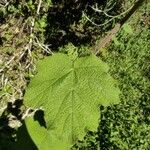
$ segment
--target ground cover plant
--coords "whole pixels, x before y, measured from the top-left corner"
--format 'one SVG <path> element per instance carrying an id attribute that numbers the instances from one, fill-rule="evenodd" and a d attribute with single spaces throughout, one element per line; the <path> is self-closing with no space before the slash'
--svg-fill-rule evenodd
<path id="1" fill-rule="evenodd" d="M 100 1 L 87 1 L 83 2 L 79 1 L 37 1 L 30 0 L 26 1 L 0 1 L 0 73 L 1 77 L 0 106 L 0 149 L 46 149 L 60 149 L 59 147 L 66 149 L 72 145 L 72 149 L 87 149 L 91 150 L 100 149 L 122 149 L 149 150 L 150 138 L 149 133 L 150 129 L 149 108 L 150 87 L 149 76 L 150 63 L 149 44 L 149 2 L 145 1 L 137 12 L 127 21 L 113 38 L 105 38 L 113 40 L 110 45 L 102 46 L 94 43 L 99 43 L 99 39 L 104 42 L 103 37 L 109 29 L 111 31 L 107 33 L 113 33 L 113 28 L 131 8 L 135 1 L 115 1 L 111 0 L 99 2 Z M 63 131 L 61 119 L 72 112 L 70 105 L 73 99 L 77 101 L 77 110 L 75 114 L 86 118 L 78 121 L 83 128 L 77 129 L 77 121 L 72 117 L 73 125 L 69 121 Z M 59 107 L 63 96 L 62 92 L 67 94 L 62 104 L 56 119 L 54 119 L 55 109 Z M 42 88 L 50 92 L 44 92 L 35 98 L 35 96 Z M 119 102 L 118 94 L 120 93 L 120 103 L 114 106 L 108 104 Z M 75 128 L 74 132 L 70 132 L 71 126 Z M 96 63 L 99 69 L 93 69 Z M 50 68 L 48 75 L 44 72 Z M 46 135 L 48 138 L 41 143 Z M 50 129 L 54 129 L 52 134 L 50 134 Z M 60 133 L 67 130 L 64 135 Z M 45 78 L 39 78 L 42 74 Z M 119 91 L 116 85 L 119 85 Z M 96 56 L 95 55 L 95 46 L 96 48 Z M 43 103 L 40 99 L 44 99 Z M 86 99 L 88 103 L 85 105 Z M 87 69 L 90 64 L 91 66 Z"/>

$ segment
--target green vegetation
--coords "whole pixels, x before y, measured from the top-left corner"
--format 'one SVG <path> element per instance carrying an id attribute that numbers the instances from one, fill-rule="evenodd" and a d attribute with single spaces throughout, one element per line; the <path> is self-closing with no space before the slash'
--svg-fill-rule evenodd
<path id="1" fill-rule="evenodd" d="M 110 70 L 112 74 L 118 80 L 120 84 L 121 96 L 121 104 L 114 106 L 106 108 L 108 109 L 103 109 L 101 125 L 100 126 L 100 137 L 104 142 L 103 149 L 109 145 L 109 149 L 121 149 L 126 150 L 130 149 L 135 150 L 141 149 L 142 150 L 148 150 L 150 143 L 150 95 L 150 55 L 150 45 L 148 42 L 148 38 L 150 34 L 147 28 L 141 29 L 137 29 L 142 27 L 137 25 L 136 29 L 141 31 L 133 33 L 130 35 L 121 30 L 117 37 L 119 45 L 111 44 L 108 50 L 107 57 L 108 58 L 104 58 L 109 65 L 111 69 Z"/>
<path id="2" fill-rule="evenodd" d="M 82 140 L 88 130 L 91 131 L 96 130 L 98 125 L 99 119 L 99 108 L 100 104 L 106 106 L 120 102 L 119 101 L 119 89 L 116 88 L 112 79 L 108 74 L 108 66 L 101 61 L 95 56 L 93 55 L 78 58 L 74 53 L 68 56 L 63 54 L 55 54 L 52 56 L 45 59 L 38 63 L 38 73 L 34 79 L 32 80 L 27 89 L 24 97 L 25 101 L 25 105 L 35 109 L 42 107 L 44 111 L 47 130 L 47 134 L 51 136 L 56 136 L 56 138 L 66 143 L 64 147 L 71 147 L 71 145 L 75 143 L 77 139 Z M 49 149 L 51 146 L 51 137 L 50 139 L 45 135 L 42 139 L 35 138 L 35 144 L 39 142 L 38 149 Z M 31 133 L 36 129 L 29 127 L 33 125 L 30 123 L 26 123 L 30 136 L 33 137 Z M 48 143 L 43 143 L 46 139 L 49 143 L 48 147 L 44 146 L 44 145 Z M 59 141 L 55 141 L 55 145 L 59 145 Z M 40 132 L 40 125 L 36 130 Z M 56 148 L 59 149 L 63 149 L 62 145 L 61 147 Z M 42 148 L 43 146 L 46 148 Z"/>
<path id="3" fill-rule="evenodd" d="M 64 72 L 60 72 L 59 67 L 63 70 L 63 67 L 69 68 L 70 63 L 64 64 L 69 56 L 73 60 L 78 61 L 85 58 L 90 58 L 96 43 L 110 30 L 123 18 L 135 1 L 117 0 L 97 1 L 99 0 L 82 2 L 78 0 L 56 0 L 58 1 L 50 0 L 9 0 L 11 1 L 3 0 L 0 3 L 0 150 L 34 149 L 45 150 L 50 146 L 57 150 L 59 146 L 63 147 L 68 146 L 60 141 L 55 144 L 58 139 L 51 134 L 47 134 L 47 119 L 53 119 L 46 116 L 50 104 L 44 104 L 45 108 L 40 109 L 41 103 L 36 105 L 35 109 L 31 109 L 36 103 L 30 101 L 30 97 L 35 96 L 30 94 L 30 86 L 34 85 L 40 73 L 42 74 L 44 68 L 51 68 L 54 74 L 50 73 L 47 78 L 52 79 L 53 76 L 59 77 Z M 106 47 L 99 49 L 97 58 L 93 53 L 92 55 L 97 61 L 102 63 L 102 67 L 109 65 L 109 71 L 108 76 L 103 76 L 102 78 L 110 77 L 109 74 L 116 80 L 120 90 L 120 103 L 112 106 L 103 106 L 106 102 L 97 101 L 101 104 L 99 114 L 96 112 L 96 119 L 100 118 L 98 127 L 97 120 L 92 129 L 85 132 L 85 136 L 75 143 L 72 149 L 87 150 L 149 150 L 150 140 L 150 50 L 150 46 L 149 42 L 150 32 L 149 28 L 150 24 L 150 3 L 146 0 L 142 5 L 122 27 L 118 33 L 113 37 L 112 42 Z M 96 81 L 100 84 L 99 75 L 100 70 L 94 70 L 96 80 L 91 78 L 89 81 L 92 85 L 90 90 L 98 88 Z M 91 114 L 93 117 L 88 116 L 86 127 L 89 123 L 90 119 L 95 119 L 95 115 L 91 113 L 96 110 L 94 105 L 93 110 L 86 111 Z M 47 135 L 48 139 L 52 139 L 50 144 L 47 140 L 39 149 L 39 142 Z M 60 52 L 63 58 L 55 60 L 55 65 L 49 61 L 59 54 L 54 53 Z M 111 82 L 104 82 L 107 90 L 111 91 Z M 111 102 L 115 96 L 106 91 Z M 79 74 L 83 77 L 88 77 L 89 69 L 88 73 Z M 45 96 L 51 97 L 53 93 L 46 93 Z M 42 67 L 38 67 L 37 61 L 40 61 Z M 98 92 L 92 91 L 96 95 L 100 96 Z M 91 99 L 97 102 L 96 96 Z M 31 116 L 34 114 L 33 118 L 39 122 L 33 120 Z M 90 102 L 89 96 L 87 95 L 88 102 Z M 39 127 L 39 133 L 35 132 Z M 60 122 L 58 117 L 56 122 Z M 61 127 L 61 122 L 57 125 Z M 106 68 L 102 71 L 107 72 Z M 85 110 L 90 108 L 86 106 Z M 39 98 L 43 98 L 40 94 Z M 63 62 L 61 59 L 66 59 Z M 119 101 L 117 96 L 116 101 Z M 82 67 L 83 64 L 78 65 Z"/>

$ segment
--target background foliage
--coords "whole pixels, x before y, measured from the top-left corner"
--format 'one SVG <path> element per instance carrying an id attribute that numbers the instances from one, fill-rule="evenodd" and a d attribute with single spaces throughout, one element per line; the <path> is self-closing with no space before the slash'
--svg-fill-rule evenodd
<path id="1" fill-rule="evenodd" d="M 46 55 L 50 55 L 56 51 L 59 51 L 67 53 L 63 48 L 66 44 L 71 43 L 76 46 L 79 54 L 82 55 L 88 54 L 97 39 L 101 37 L 109 30 L 110 30 L 121 17 L 114 18 L 111 22 L 107 23 L 109 19 L 107 16 L 102 13 L 94 13 L 90 6 L 94 6 L 97 4 L 99 9 L 103 9 L 107 6 L 112 6 L 115 2 L 115 6 L 108 13 L 111 15 L 117 15 L 128 8 L 133 4 L 133 0 L 128 1 L 122 0 L 106 0 L 100 1 L 96 0 L 92 1 L 88 0 L 84 1 L 76 0 L 77 1 L 71 0 L 67 1 L 63 0 L 59 0 L 55 1 L 51 0 L 45 0 L 40 4 L 38 0 L 9 0 L 11 1 L 3 0 L 0 3 L 0 77 L 1 75 L 0 90 L 0 149 L 10 149 L 9 145 L 16 140 L 16 130 L 21 124 L 20 120 L 24 117 L 25 109 L 22 103 L 24 93 L 27 85 L 36 72 L 36 67 L 35 62 Z M 84 141 L 80 141 L 74 145 L 73 149 L 86 149 L 93 150 L 101 148 L 103 150 L 114 150 L 118 149 L 125 150 L 131 149 L 136 150 L 149 150 L 150 138 L 148 133 L 150 132 L 150 98 L 150 85 L 149 81 L 150 77 L 150 54 L 149 50 L 150 46 L 148 40 L 150 38 L 149 21 L 150 4 L 147 0 L 141 8 L 130 20 L 126 26 L 121 29 L 121 30 L 113 40 L 112 44 L 108 48 L 100 50 L 100 57 L 109 64 L 112 76 L 119 81 L 120 88 L 122 92 L 120 104 L 115 106 L 105 108 L 101 107 L 101 114 L 102 118 L 97 133 L 88 132 Z M 107 25 L 97 26 L 88 21 L 83 14 L 83 12 L 93 21 L 98 24 L 108 23 Z"/>

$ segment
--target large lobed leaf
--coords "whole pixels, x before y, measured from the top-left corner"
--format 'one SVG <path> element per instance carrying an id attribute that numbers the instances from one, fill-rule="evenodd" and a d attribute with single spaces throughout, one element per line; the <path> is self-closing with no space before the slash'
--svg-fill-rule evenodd
<path id="1" fill-rule="evenodd" d="M 38 63 L 38 74 L 31 81 L 27 89 L 25 96 L 25 105 L 34 108 L 42 107 L 45 112 L 45 117 L 47 129 L 45 134 L 51 134 L 61 141 L 68 143 L 68 145 L 72 144 L 78 139 L 82 139 L 85 134 L 86 130 L 96 130 L 99 120 L 99 104 L 106 106 L 111 104 L 115 104 L 119 102 L 119 89 L 116 87 L 115 82 L 112 78 L 108 73 L 108 66 L 94 55 L 87 56 L 79 58 L 72 60 L 68 55 L 62 54 L 54 54 L 53 56 L 45 58 Z M 33 122 L 25 122 L 30 134 L 34 141 L 38 146 L 40 150 L 44 150 L 41 145 L 46 144 L 44 141 L 49 141 L 51 144 L 51 138 L 47 139 L 49 136 L 41 136 L 41 138 L 35 138 L 34 134 L 32 130 L 36 129 L 31 128 Z M 36 130 L 37 132 L 41 130 L 39 124 L 39 130 L 37 127 Z M 60 150 L 63 148 L 61 146 Z"/>

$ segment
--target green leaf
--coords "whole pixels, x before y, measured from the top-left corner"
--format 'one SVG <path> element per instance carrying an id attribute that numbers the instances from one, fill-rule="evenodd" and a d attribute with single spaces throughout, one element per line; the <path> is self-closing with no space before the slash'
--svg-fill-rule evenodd
<path id="1" fill-rule="evenodd" d="M 39 125 L 39 123 L 32 118 L 27 118 L 25 121 L 25 122 L 28 126 L 27 127 L 28 132 L 29 130 L 29 134 L 30 134 L 38 149 L 39 150 L 64 150 L 69 149 L 69 145 L 68 144 L 64 142 L 64 143 L 62 142 L 58 139 L 57 139 L 53 133 L 49 131 L 48 133 L 46 128 Z"/>
<path id="2" fill-rule="evenodd" d="M 120 91 L 116 86 L 115 82 L 112 78 L 108 73 L 108 66 L 98 58 L 93 55 L 77 58 L 74 60 L 67 55 L 63 54 L 54 54 L 53 56 L 45 58 L 38 63 L 38 74 L 33 78 L 28 87 L 25 96 L 25 105 L 34 108 L 38 108 L 42 107 L 44 109 L 47 128 L 47 132 L 41 134 L 52 134 L 58 139 L 69 144 L 70 145 L 74 143 L 77 139 L 82 140 L 87 130 L 96 130 L 98 125 L 99 119 L 99 105 L 101 104 L 107 106 L 111 104 L 115 104 L 119 102 L 119 95 Z M 25 122 L 28 128 L 29 126 L 29 132 L 35 143 L 39 143 L 39 139 L 33 136 L 35 128 L 32 129 L 32 123 Z M 51 139 L 46 136 L 44 140 L 51 143 Z M 38 145 L 39 148 L 42 145 L 47 143 L 43 143 L 44 139 L 41 139 L 41 145 Z M 41 150 L 46 150 L 42 149 L 38 148 Z"/>
<path id="3" fill-rule="evenodd" d="M 123 28 L 125 32 L 129 34 L 133 34 L 133 31 L 130 25 L 126 23 L 126 24 L 123 25 Z"/>
<path id="4" fill-rule="evenodd" d="M 120 43 L 116 37 L 114 35 L 113 40 L 114 43 L 117 47 L 118 45 L 119 47 Z"/>

